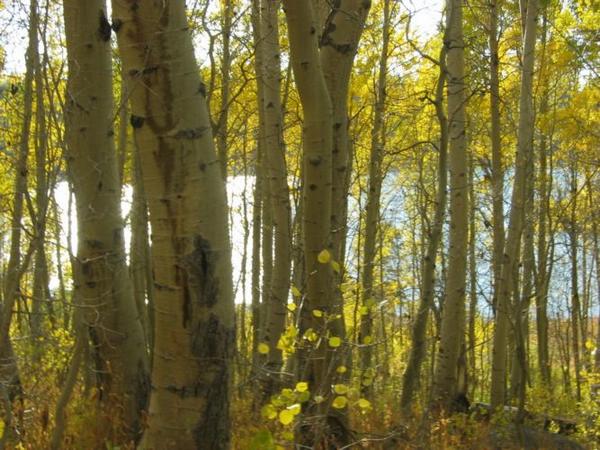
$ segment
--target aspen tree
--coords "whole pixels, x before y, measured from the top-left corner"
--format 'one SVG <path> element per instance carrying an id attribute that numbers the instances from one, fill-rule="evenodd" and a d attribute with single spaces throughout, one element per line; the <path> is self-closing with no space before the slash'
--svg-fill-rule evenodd
<path id="1" fill-rule="evenodd" d="M 114 140 L 113 124 L 112 65 L 110 42 L 111 31 L 104 0 L 68 0 L 63 3 L 69 65 L 65 121 L 68 167 L 76 198 L 78 245 L 74 266 L 75 295 L 85 307 L 83 320 L 88 330 L 97 371 L 97 384 L 101 391 L 100 399 L 105 409 L 108 427 L 122 420 L 128 439 L 138 440 L 140 430 L 140 413 L 146 408 L 149 391 L 148 360 L 143 332 L 134 300 L 125 255 L 120 199 L 121 191 Z M 116 420 L 108 421 L 112 415 Z"/>
<path id="2" fill-rule="evenodd" d="M 225 186 L 213 140 L 206 102 L 206 87 L 200 78 L 183 0 L 159 2 L 114 0 L 113 5 L 113 26 L 117 34 L 119 49 L 130 87 L 131 123 L 139 150 L 144 184 L 152 229 L 152 262 L 154 278 L 155 329 L 151 395 L 146 430 L 139 447 L 146 449 L 227 449 L 230 445 L 229 411 L 232 358 L 235 344 L 231 257 L 227 218 L 227 206 Z"/>
<path id="3" fill-rule="evenodd" d="M 499 10 L 503 0 L 490 0 L 489 38 L 490 60 L 490 112 L 492 175 L 493 245 L 492 265 L 493 269 L 494 309 L 496 305 L 496 299 L 501 273 L 501 266 L 504 249 L 504 175 L 502 161 L 501 123 L 500 110 L 499 69 L 500 59 L 498 45 L 498 20 Z"/>
<path id="4" fill-rule="evenodd" d="M 494 410 L 505 403 L 505 382 L 507 362 L 507 346 L 509 330 L 510 298 L 515 285 L 514 272 L 518 257 L 518 251 L 524 223 L 526 200 L 526 181 L 528 161 L 532 156 L 534 119 L 532 92 L 536 34 L 537 0 L 528 0 L 527 5 L 523 41 L 523 56 L 519 110 L 519 118 L 517 152 L 508 231 L 506 239 L 501 272 L 501 279 L 498 288 L 496 315 L 496 325 L 494 330 L 491 389 L 491 404 Z"/>
<path id="5" fill-rule="evenodd" d="M 281 99 L 281 76 L 278 13 L 280 4 L 279 0 L 263 0 L 261 10 L 261 38 L 258 44 L 257 52 L 261 52 L 263 92 L 264 100 L 260 103 L 264 109 L 265 174 L 269 187 L 269 196 L 273 227 L 274 247 L 273 261 L 270 285 L 265 287 L 268 293 L 267 302 L 268 313 L 264 325 L 264 338 L 270 348 L 264 373 L 265 377 L 264 394 L 268 396 L 274 393 L 275 380 L 282 367 L 282 351 L 278 347 L 278 341 L 284 329 L 287 310 L 287 302 L 290 285 L 291 261 L 291 207 L 289 194 L 283 137 L 283 123 Z"/>
<path id="6" fill-rule="evenodd" d="M 3 282 L 3 296 L 0 305 L 0 388 L 5 389 L 10 403 L 21 393 L 21 386 L 18 367 L 10 336 L 10 331 L 13 315 L 13 311 L 20 288 L 21 277 L 24 271 L 28 267 L 32 254 L 32 245 L 25 256 L 21 254 L 21 225 L 24 214 L 24 199 L 27 189 L 27 163 L 31 131 L 33 96 L 33 84 L 35 69 L 35 55 L 38 43 L 38 25 L 39 21 L 37 0 L 32 0 L 30 4 L 29 17 L 29 38 L 25 61 L 26 67 L 24 80 L 23 113 L 14 177 L 14 189 L 13 193 L 9 258 Z M 6 429 L 11 430 L 10 404 L 6 410 Z M 6 432 L 3 437 L 8 437 L 10 433 Z"/>
<path id="7" fill-rule="evenodd" d="M 433 307 L 434 295 L 434 286 L 437 255 L 441 240 L 446 211 L 447 198 L 448 120 L 444 107 L 444 93 L 446 86 L 447 73 L 446 60 L 447 47 L 444 43 L 439 56 L 439 75 L 437 81 L 434 103 L 436 114 L 440 129 L 440 137 L 438 147 L 437 189 L 434 217 L 429 236 L 425 256 L 423 260 L 421 280 L 421 292 L 417 311 L 411 334 L 412 342 L 406 368 L 403 375 L 403 384 L 400 405 L 404 414 L 408 416 L 419 383 L 422 363 L 425 356 L 427 327 L 430 311 Z"/>
<path id="8" fill-rule="evenodd" d="M 457 390 L 457 366 L 464 337 L 465 319 L 465 298 L 468 230 L 468 172 L 466 134 L 464 50 L 462 0 L 449 0 L 447 4 L 447 32 L 444 44 L 447 50 L 447 92 L 450 187 L 450 222 L 448 264 L 439 347 L 433 385 L 433 403 L 445 410 L 450 408 Z"/>
<path id="9" fill-rule="evenodd" d="M 363 288 L 359 343 L 363 345 L 361 352 L 361 373 L 366 374 L 369 369 L 373 369 L 372 364 L 373 348 L 370 341 L 373 341 L 373 315 L 376 310 L 375 305 L 373 287 L 373 278 L 376 250 L 377 228 L 379 223 L 381 190 L 383 177 L 382 166 L 385 148 L 385 113 L 390 30 L 390 0 L 385 0 L 383 7 L 382 44 L 379 60 L 378 74 L 374 110 L 373 128 L 371 136 L 371 150 L 369 164 L 369 176 L 364 237 L 362 282 Z M 362 387 L 363 393 L 369 393 L 371 385 Z"/>

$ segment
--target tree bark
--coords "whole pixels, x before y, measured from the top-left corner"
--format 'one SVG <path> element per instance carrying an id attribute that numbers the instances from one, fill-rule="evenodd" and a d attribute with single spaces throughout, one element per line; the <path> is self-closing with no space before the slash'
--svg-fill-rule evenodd
<path id="1" fill-rule="evenodd" d="M 374 108 L 373 128 L 371 135 L 371 148 L 369 166 L 369 175 L 364 236 L 362 285 L 363 286 L 359 343 L 361 350 L 361 371 L 363 379 L 369 370 L 376 369 L 372 366 L 373 348 L 373 315 L 377 311 L 373 288 L 374 268 L 376 252 L 377 231 L 380 217 L 380 201 L 383 177 L 383 171 L 382 166 L 385 148 L 385 118 L 387 77 L 390 31 L 390 0 L 385 0 L 383 6 L 382 45 L 379 60 L 378 75 Z M 370 397 L 372 392 L 372 383 L 360 386 L 364 396 Z"/>
<path id="2" fill-rule="evenodd" d="M 502 164 L 502 152 L 500 106 L 499 75 L 498 26 L 499 4 L 502 0 L 491 0 L 490 7 L 489 41 L 490 55 L 490 114 L 491 136 L 492 176 L 493 232 L 493 282 L 494 296 L 493 305 L 496 309 L 498 290 L 500 282 L 501 271 L 504 248 L 504 176 Z"/>
<path id="3" fill-rule="evenodd" d="M 143 332 L 134 301 L 125 255 L 123 233 L 124 226 L 120 205 L 121 190 L 114 141 L 113 120 L 112 64 L 110 42 L 110 26 L 107 19 L 105 0 L 68 0 L 63 3 L 69 68 L 65 117 L 68 168 L 75 192 L 77 211 L 78 241 L 77 256 L 74 261 L 74 290 L 84 307 L 83 320 L 88 329 L 97 373 L 97 381 L 104 410 L 106 433 L 114 432 L 113 441 L 138 440 L 141 432 L 141 412 L 146 408 L 149 391 L 148 360 Z M 123 429 L 110 430 L 122 421 Z M 114 421 L 114 416 L 120 416 L 120 420 Z"/>
<path id="4" fill-rule="evenodd" d="M 523 40 L 523 61 L 522 68 L 517 151 L 515 173 L 511 204 L 508 234 L 505 243 L 505 247 L 498 293 L 496 313 L 496 326 L 494 332 L 492 364 L 491 397 L 491 405 L 494 410 L 503 405 L 506 400 L 506 390 L 505 383 L 507 360 L 507 346 L 509 329 L 510 303 L 510 296 L 514 285 L 513 274 L 518 257 L 518 250 L 524 223 L 525 207 L 527 203 L 526 192 L 526 182 L 528 162 L 532 155 L 534 120 L 534 114 L 532 93 L 535 52 L 537 5 L 537 0 L 528 0 L 526 23 Z"/>
<path id="5" fill-rule="evenodd" d="M 280 4 L 279 0 L 263 0 L 261 11 L 261 37 L 256 50 L 262 52 L 263 72 L 262 76 L 264 101 L 260 103 L 264 108 L 265 165 L 266 179 L 269 184 L 269 196 L 273 227 L 274 243 L 274 254 L 270 286 L 264 286 L 268 291 L 267 305 L 268 315 L 264 324 L 264 340 L 270 347 L 263 379 L 263 394 L 268 397 L 275 392 L 283 361 L 282 352 L 277 345 L 284 328 L 287 311 L 287 302 L 290 285 L 291 261 L 291 208 L 287 178 L 287 170 L 285 158 L 285 146 L 283 140 L 283 122 L 281 98 L 281 76 L 278 13 Z"/>
<path id="6" fill-rule="evenodd" d="M 444 43 L 447 49 L 447 69 L 449 156 L 450 184 L 450 220 L 448 266 L 445 295 L 443 307 L 439 349 L 434 379 L 433 394 L 434 405 L 446 411 L 451 410 L 457 387 L 457 366 L 463 341 L 465 322 L 465 303 L 468 227 L 468 174 L 466 134 L 464 48 L 462 25 L 462 0 L 449 0 L 447 6 L 447 38 Z"/>
<path id="7" fill-rule="evenodd" d="M 440 130 L 440 135 L 438 151 L 437 186 L 437 193 L 433 223 L 429 232 L 425 257 L 422 264 L 422 270 L 421 293 L 418 308 L 413 325 L 411 337 L 412 342 L 406 368 L 403 377 L 403 385 L 400 405 L 405 416 L 409 416 L 413 400 L 419 384 L 421 368 L 425 354 L 427 342 L 426 338 L 427 326 L 430 311 L 433 307 L 435 279 L 436 259 L 441 240 L 446 209 L 447 197 L 447 188 L 448 128 L 448 119 L 444 110 L 444 94 L 447 76 L 446 57 L 447 48 L 444 43 L 439 56 L 439 72 L 434 103 Z"/>
<path id="8" fill-rule="evenodd" d="M 119 49 L 131 88 L 131 122 L 138 147 L 152 230 L 152 260 L 154 279 L 155 325 L 151 397 L 146 430 L 139 448 L 148 449 L 195 448 L 226 449 L 230 446 L 229 404 L 231 377 L 231 363 L 235 346 L 234 317 L 226 191 L 213 140 L 206 102 L 206 88 L 199 75 L 183 0 L 161 2 L 119 1 L 113 2 L 113 26 L 117 31 Z"/>

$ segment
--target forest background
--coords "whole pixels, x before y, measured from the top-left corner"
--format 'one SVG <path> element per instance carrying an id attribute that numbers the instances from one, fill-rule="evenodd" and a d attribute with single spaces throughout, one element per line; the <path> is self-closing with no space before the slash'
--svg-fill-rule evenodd
<path id="1" fill-rule="evenodd" d="M 0 292 L 0 448 L 332 448 L 374 448 L 492 446 L 597 446 L 600 433 L 600 252 L 598 230 L 600 90 L 599 85 L 600 5 L 594 0 L 469 1 L 261 0 L 182 1 L 102 0 L 33 0 L 1 2 L 0 143 Z M 567 441 L 551 432 L 574 432 Z"/>

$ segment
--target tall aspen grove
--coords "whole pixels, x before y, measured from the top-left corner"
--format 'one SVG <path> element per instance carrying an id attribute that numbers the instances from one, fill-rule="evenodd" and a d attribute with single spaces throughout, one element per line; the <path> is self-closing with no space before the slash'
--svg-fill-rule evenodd
<path id="1" fill-rule="evenodd" d="M 187 450 L 600 449 L 600 0 L 0 0 L 0 450 Z"/>

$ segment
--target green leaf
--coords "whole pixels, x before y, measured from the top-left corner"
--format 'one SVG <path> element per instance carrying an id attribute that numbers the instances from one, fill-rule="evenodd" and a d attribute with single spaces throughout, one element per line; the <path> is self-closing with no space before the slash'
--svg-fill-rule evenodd
<path id="1" fill-rule="evenodd" d="M 277 413 L 274 406 L 271 404 L 266 404 L 268 405 L 264 405 L 261 409 L 261 416 L 267 419 L 271 420 L 276 418 L 277 417 Z"/>
<path id="2" fill-rule="evenodd" d="M 275 447 L 271 433 L 267 430 L 260 430 L 253 436 L 250 442 L 249 450 L 274 450 Z"/>

